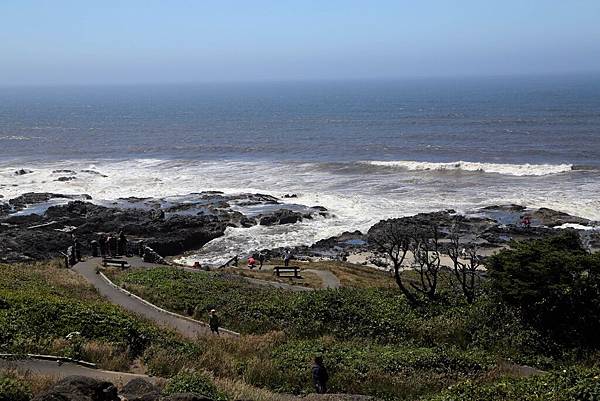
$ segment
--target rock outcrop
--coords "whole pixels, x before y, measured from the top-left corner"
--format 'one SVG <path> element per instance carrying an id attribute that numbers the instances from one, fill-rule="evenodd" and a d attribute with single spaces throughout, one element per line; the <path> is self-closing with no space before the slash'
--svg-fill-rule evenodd
<path id="1" fill-rule="evenodd" d="M 70 376 L 60 381 L 48 390 L 34 398 L 33 401 L 120 401 L 116 387 L 111 383 L 94 379 L 89 377 L 81 376 Z"/>

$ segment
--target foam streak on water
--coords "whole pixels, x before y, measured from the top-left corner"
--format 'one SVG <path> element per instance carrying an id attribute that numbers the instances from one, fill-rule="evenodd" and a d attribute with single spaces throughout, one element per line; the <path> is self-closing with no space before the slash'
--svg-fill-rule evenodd
<path id="1" fill-rule="evenodd" d="M 314 163 L 226 161 L 207 161 L 139 159 L 122 161 L 109 160 L 77 161 L 18 164 L 11 162 L 0 163 L 0 192 L 6 200 L 26 192 L 52 192 L 70 194 L 88 193 L 98 202 L 129 196 L 146 197 L 164 197 L 216 189 L 226 193 L 257 192 L 280 196 L 287 193 L 296 193 L 298 198 L 281 201 L 313 206 L 317 205 L 326 206 L 336 217 L 331 219 L 319 218 L 297 224 L 278 227 L 229 228 L 225 236 L 210 243 L 197 255 L 187 259 L 217 263 L 236 253 L 243 253 L 256 249 L 307 244 L 349 230 L 365 230 L 381 219 L 449 208 L 464 211 L 494 204 L 516 203 L 536 207 L 548 207 L 595 220 L 600 220 L 599 178 L 598 171 L 560 170 L 542 175 L 501 174 L 461 169 L 420 169 L 390 168 L 360 163 Z M 56 170 L 74 170 L 76 180 L 61 182 L 55 180 L 66 173 L 52 173 Z M 33 170 L 30 174 L 18 176 L 13 173 L 22 168 Z"/>
<path id="2" fill-rule="evenodd" d="M 559 164 L 555 165 L 549 164 L 511 164 L 485 163 L 460 161 L 444 163 L 407 161 L 368 161 L 364 163 L 377 166 L 403 168 L 411 171 L 432 170 L 453 170 L 474 171 L 519 176 L 538 176 L 561 173 L 570 171 L 574 168 L 572 164 Z"/>

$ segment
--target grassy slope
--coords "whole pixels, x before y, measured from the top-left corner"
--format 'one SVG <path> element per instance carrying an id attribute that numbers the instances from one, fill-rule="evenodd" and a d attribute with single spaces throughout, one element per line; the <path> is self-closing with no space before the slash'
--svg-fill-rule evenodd
<path id="1" fill-rule="evenodd" d="M 118 370 L 126 370 L 134 359 L 142 354 L 146 346 L 152 342 L 170 341 L 174 336 L 157 329 L 152 325 L 110 304 L 103 299 L 81 278 L 72 271 L 60 269 L 51 264 L 16 265 L 0 265 L 0 348 L 1 352 L 46 353 L 75 357 L 99 363 L 104 368 Z M 81 332 L 81 337 L 73 341 L 66 340 L 66 336 L 73 332 Z"/>
<path id="2" fill-rule="evenodd" d="M 205 358 L 223 360 L 216 373 L 225 376 L 242 375 L 249 383 L 281 391 L 303 392 L 310 391 L 309 363 L 314 354 L 323 354 L 333 373 L 332 390 L 372 394 L 385 398 L 408 399 L 435 394 L 453 384 L 469 380 L 477 382 L 495 380 L 488 372 L 499 358 L 510 358 L 545 367 L 553 367 L 557 362 L 540 351 L 535 333 L 528 330 L 510 311 L 484 299 L 474 306 L 457 305 L 417 310 L 409 307 L 396 290 L 383 288 L 355 288 L 299 293 L 256 287 L 229 274 L 191 273 L 172 268 L 159 268 L 148 270 L 133 270 L 113 277 L 117 282 L 155 303 L 179 312 L 193 311 L 201 317 L 211 308 L 219 309 L 225 325 L 254 336 L 247 337 L 240 343 L 224 345 L 220 339 L 204 343 L 204 354 L 191 356 L 195 363 L 173 359 L 167 354 L 154 359 L 164 359 L 158 370 L 174 366 L 208 368 Z M 284 332 L 275 336 L 264 334 L 273 330 Z"/>

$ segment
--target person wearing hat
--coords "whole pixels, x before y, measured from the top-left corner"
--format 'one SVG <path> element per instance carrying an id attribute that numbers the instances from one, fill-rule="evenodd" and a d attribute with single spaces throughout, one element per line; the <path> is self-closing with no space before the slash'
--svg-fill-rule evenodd
<path id="1" fill-rule="evenodd" d="M 219 331 L 220 321 L 215 309 L 212 309 L 209 314 L 209 326 L 211 330 L 211 332 L 216 334 L 219 335 Z"/>

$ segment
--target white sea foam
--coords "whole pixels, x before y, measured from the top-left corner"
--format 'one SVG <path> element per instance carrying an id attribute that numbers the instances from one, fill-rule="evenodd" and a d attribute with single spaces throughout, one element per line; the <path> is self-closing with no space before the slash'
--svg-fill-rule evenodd
<path id="1" fill-rule="evenodd" d="M 51 192 L 67 194 L 90 194 L 95 201 L 103 203 L 121 197 L 166 197 L 210 190 L 219 190 L 229 194 L 245 192 L 260 192 L 280 197 L 287 193 L 296 193 L 298 197 L 281 201 L 311 206 L 320 205 L 326 207 L 336 218 L 320 218 L 304 221 L 298 224 L 275 227 L 229 228 L 224 236 L 211 242 L 196 254 L 188 256 L 187 261 L 199 260 L 203 262 L 218 264 L 234 254 L 244 254 L 255 249 L 312 244 L 318 240 L 350 230 L 365 230 L 381 219 L 450 208 L 465 211 L 492 204 L 516 203 L 536 207 L 547 207 L 594 220 L 600 220 L 600 176 L 596 174 L 580 174 L 576 171 L 567 177 L 560 175 L 534 176 L 525 181 L 511 175 L 458 176 L 448 180 L 433 174 L 420 174 L 404 169 L 393 169 L 394 173 L 377 169 L 370 171 L 342 171 L 315 163 L 288 163 L 233 161 L 205 161 L 142 159 L 122 161 L 100 160 L 33 163 L 0 162 L 0 193 L 5 201 L 26 192 Z M 61 182 L 55 180 L 62 174 L 52 173 L 60 169 L 75 170 L 76 180 Z M 22 168 L 32 170 L 31 174 L 15 175 L 15 171 Z M 90 169 L 106 176 L 83 172 Z"/>
<path id="2" fill-rule="evenodd" d="M 377 166 L 401 168 L 412 171 L 421 171 L 436 170 L 440 171 L 449 170 L 458 170 L 476 172 L 494 173 L 506 175 L 519 176 L 539 176 L 562 173 L 572 171 L 573 164 L 513 164 L 483 163 L 463 161 L 450 162 L 446 163 L 407 161 L 367 161 L 363 163 Z"/>

